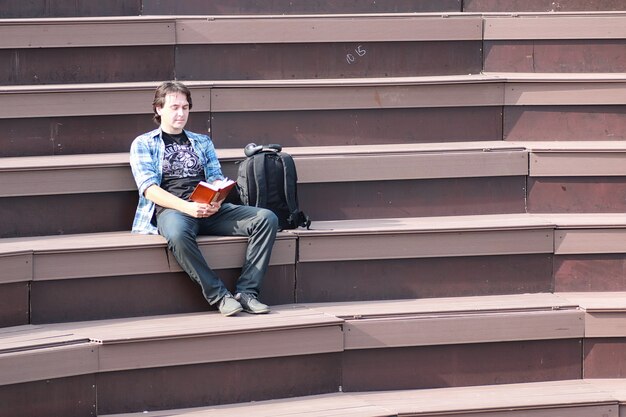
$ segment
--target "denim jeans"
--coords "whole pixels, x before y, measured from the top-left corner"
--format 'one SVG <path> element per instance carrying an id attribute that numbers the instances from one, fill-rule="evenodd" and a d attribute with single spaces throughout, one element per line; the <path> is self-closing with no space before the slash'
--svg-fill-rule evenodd
<path id="1" fill-rule="evenodd" d="M 278 226 L 277 217 L 268 209 L 224 203 L 218 212 L 207 218 L 194 218 L 176 210 L 168 209 L 161 212 L 157 218 L 157 225 L 160 234 L 166 238 L 169 248 L 184 271 L 201 286 L 205 298 L 212 305 L 216 303 L 229 292 L 223 283 L 208 265 L 201 253 L 196 240 L 197 235 L 242 236 L 248 236 L 248 242 L 245 261 L 239 278 L 236 284 L 236 293 L 248 293 L 258 297 L 262 282 L 268 266 Z"/>

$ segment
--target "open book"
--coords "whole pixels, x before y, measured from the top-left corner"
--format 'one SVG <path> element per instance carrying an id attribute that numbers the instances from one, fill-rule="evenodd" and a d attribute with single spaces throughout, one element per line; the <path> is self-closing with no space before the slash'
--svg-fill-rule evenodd
<path id="1" fill-rule="evenodd" d="M 217 181 L 214 183 L 208 183 L 202 180 L 196 187 L 189 198 L 193 201 L 200 203 L 210 203 L 224 200 L 232 189 L 236 185 L 235 181 L 226 178 L 226 179 Z"/>

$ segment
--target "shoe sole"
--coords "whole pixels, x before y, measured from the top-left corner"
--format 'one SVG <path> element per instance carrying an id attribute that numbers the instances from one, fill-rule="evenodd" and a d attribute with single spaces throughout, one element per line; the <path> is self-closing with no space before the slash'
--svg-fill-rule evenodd
<path id="1" fill-rule="evenodd" d="M 270 312 L 270 309 L 262 310 L 258 311 L 254 311 L 249 309 L 243 309 L 244 312 L 251 314 L 266 314 Z"/>
<path id="2" fill-rule="evenodd" d="M 222 313 L 221 312 L 222 316 L 227 317 L 231 316 L 240 312 L 243 311 L 243 308 L 238 308 L 240 309 L 237 309 L 227 313 Z"/>

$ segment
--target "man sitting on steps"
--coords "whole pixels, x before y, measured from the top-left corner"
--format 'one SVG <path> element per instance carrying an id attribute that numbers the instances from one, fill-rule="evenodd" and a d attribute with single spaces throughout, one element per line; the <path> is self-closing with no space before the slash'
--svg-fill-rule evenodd
<path id="1" fill-rule="evenodd" d="M 269 312 L 269 307 L 257 300 L 263 278 L 266 272 L 278 227 L 278 219 L 270 210 L 221 202 L 207 204 L 190 201 L 189 196 L 200 181 L 213 182 L 224 179 L 211 139 L 207 136 L 184 130 L 192 104 L 190 89 L 180 82 L 165 82 L 157 88 L 153 101 L 154 119 L 159 128 L 139 136 L 131 143 L 130 164 L 139 192 L 139 201 L 133 224 L 133 233 L 160 234 L 167 240 L 169 248 L 185 272 L 201 286 L 205 298 L 211 305 L 218 304 L 219 311 L 225 316 L 230 316 L 243 310 L 255 314 Z M 233 296 L 206 262 L 195 239 L 198 234 L 248 236 L 248 244 L 245 261 Z"/>

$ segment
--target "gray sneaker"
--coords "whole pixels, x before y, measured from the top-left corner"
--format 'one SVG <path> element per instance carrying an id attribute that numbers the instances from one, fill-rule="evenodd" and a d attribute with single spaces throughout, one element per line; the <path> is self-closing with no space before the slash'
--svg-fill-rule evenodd
<path id="1" fill-rule="evenodd" d="M 242 311 L 243 309 L 242 305 L 230 294 L 227 294 L 219 301 L 218 308 L 220 312 L 224 316 L 230 316 Z"/>
<path id="2" fill-rule="evenodd" d="M 257 300 L 256 296 L 251 294 L 243 293 L 237 294 L 237 298 L 241 304 L 245 312 L 253 314 L 264 314 L 270 312 L 270 308 L 266 305 Z"/>

